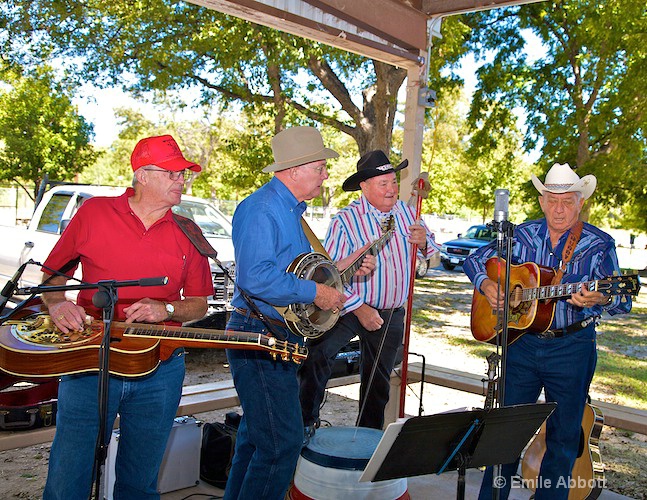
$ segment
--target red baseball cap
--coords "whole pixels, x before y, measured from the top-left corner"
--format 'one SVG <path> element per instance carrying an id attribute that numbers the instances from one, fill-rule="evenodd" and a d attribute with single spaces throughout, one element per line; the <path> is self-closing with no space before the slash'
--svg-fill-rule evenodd
<path id="1" fill-rule="evenodd" d="M 134 171 L 143 166 L 150 165 L 155 165 L 163 169 L 171 171 L 179 171 L 187 169 L 197 172 L 201 172 L 201 167 L 197 164 L 189 161 L 184 158 L 178 145 L 171 135 L 163 135 L 145 138 L 139 141 L 136 145 L 131 155 L 131 164 Z"/>

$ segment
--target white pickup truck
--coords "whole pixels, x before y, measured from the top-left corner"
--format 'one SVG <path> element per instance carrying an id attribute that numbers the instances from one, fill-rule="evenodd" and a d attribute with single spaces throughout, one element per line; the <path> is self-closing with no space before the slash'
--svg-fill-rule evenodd
<path id="1" fill-rule="evenodd" d="M 61 233 L 84 201 L 94 196 L 117 196 L 123 193 L 126 188 L 86 185 L 68 184 L 55 186 L 44 194 L 27 226 L 0 226 L 0 277 L 0 289 L 3 289 L 7 281 L 12 278 L 20 266 L 31 259 L 39 264 L 43 262 L 57 241 Z M 217 257 L 226 268 L 230 268 L 233 276 L 234 252 L 231 236 L 231 224 L 224 214 L 206 200 L 183 195 L 181 204 L 173 208 L 174 212 L 194 220 L 217 253 Z M 226 309 L 233 293 L 233 284 L 227 275 L 214 263 L 210 261 L 214 285 L 214 295 L 209 298 L 210 313 Z M 31 264 L 26 266 L 18 284 L 19 288 L 35 286 L 41 283 L 42 273 L 40 265 Z M 16 296 L 11 299 L 15 302 L 25 297 Z M 77 270 L 77 278 L 81 274 Z"/>

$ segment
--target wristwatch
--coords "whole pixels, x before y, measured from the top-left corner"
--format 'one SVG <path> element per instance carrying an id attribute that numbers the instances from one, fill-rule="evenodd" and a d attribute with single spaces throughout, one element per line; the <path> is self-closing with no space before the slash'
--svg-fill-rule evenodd
<path id="1" fill-rule="evenodd" d="M 175 308 L 173 304 L 169 302 L 167 302 L 165 303 L 165 307 L 167 314 L 167 316 L 165 320 L 170 320 L 173 316 L 175 313 Z"/>

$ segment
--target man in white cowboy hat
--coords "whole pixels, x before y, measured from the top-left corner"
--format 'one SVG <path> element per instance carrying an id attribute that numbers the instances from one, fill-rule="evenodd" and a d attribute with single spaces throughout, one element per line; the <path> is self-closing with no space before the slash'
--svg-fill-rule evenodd
<path id="1" fill-rule="evenodd" d="M 506 367 L 505 390 L 505 406 L 536 402 L 543 388 L 547 401 L 557 402 L 557 408 L 547 421 L 546 450 L 539 473 L 535 499 L 568 499 L 570 474 L 576 459 L 580 442 L 581 423 L 590 384 L 596 365 L 596 324 L 604 311 L 611 315 L 630 312 L 632 300 L 621 301 L 619 296 L 604 295 L 597 291 L 588 291 L 585 286 L 565 300 L 556 300 L 554 315 L 548 331 L 538 334 L 526 333 L 509 346 Z M 613 238 L 594 226 L 578 221 L 584 202 L 595 192 L 596 178 L 591 174 L 581 178 L 566 164 L 554 164 L 548 172 L 543 183 L 532 174 L 532 182 L 540 194 L 539 203 L 546 218 L 526 222 L 516 227 L 514 234 L 515 241 L 511 263 L 533 262 L 556 270 L 557 277 L 562 274 L 561 282 L 575 283 L 606 278 L 620 271 Z M 496 241 L 470 255 L 462 266 L 477 290 L 484 294 L 493 309 L 503 306 L 503 298 L 497 292 L 497 284 L 485 274 L 485 261 L 496 254 Z M 501 488 L 501 498 L 507 498 L 518 461 L 502 466 L 502 478 L 497 479 L 496 486 Z M 492 498 L 493 468 L 487 468 L 481 487 L 480 499 Z"/>
<path id="2" fill-rule="evenodd" d="M 415 220 L 415 210 L 398 199 L 399 190 L 396 172 L 408 166 L 407 159 L 394 168 L 384 152 L 377 150 L 363 155 L 357 163 L 357 171 L 343 182 L 344 191 L 362 191 L 361 197 L 333 216 L 323 244 L 333 260 L 340 259 L 380 237 L 386 220 L 393 216 L 395 231 L 392 237 L 378 254 L 375 272 L 367 276 L 355 277 L 346 289 L 346 300 L 339 323 L 322 337 L 308 342 L 309 355 L 299 371 L 300 393 L 306 436 L 312 435 L 319 424 L 319 412 L 336 354 L 354 337 L 359 335 L 361 352 L 360 371 L 361 381 L 358 426 L 381 429 L 384 423 L 384 409 L 389 399 L 390 377 L 403 336 L 405 311 L 403 307 L 408 297 L 412 244 L 416 244 L 426 259 L 439 250 L 425 224 Z"/>
<path id="3" fill-rule="evenodd" d="M 322 183 L 328 178 L 326 160 L 339 156 L 336 152 L 325 147 L 320 133 L 313 127 L 292 127 L 279 132 L 271 141 L 275 162 L 263 170 L 275 173 L 271 180 L 240 203 L 233 217 L 233 239 L 236 261 L 236 289 L 231 303 L 235 308 L 227 324 L 228 332 L 242 331 L 274 334 L 296 344 L 304 340 L 288 330 L 281 316 L 273 306 L 285 306 L 295 303 L 313 303 L 323 310 L 342 309 L 345 297 L 335 288 L 288 273 L 287 268 L 298 255 L 313 251 L 301 225 L 301 217 L 306 209 L 306 201 L 319 195 Z M 283 499 L 291 482 L 302 445 L 303 431 L 295 363 L 274 358 L 262 350 L 227 350 L 228 360 L 243 412 L 237 435 L 235 454 L 227 482 L 224 499 Z M 375 258 L 369 257 L 364 259 L 359 275 L 371 272 L 375 265 Z M 342 268 L 353 259 L 337 263 Z M 243 294 L 251 298 L 254 304 L 249 304 Z"/>

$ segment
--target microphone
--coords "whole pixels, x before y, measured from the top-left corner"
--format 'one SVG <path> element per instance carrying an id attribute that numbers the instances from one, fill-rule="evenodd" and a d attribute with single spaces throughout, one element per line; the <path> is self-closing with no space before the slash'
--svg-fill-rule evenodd
<path id="1" fill-rule="evenodd" d="M 496 189 L 495 192 L 494 215 L 494 221 L 497 231 L 497 237 L 498 241 L 503 241 L 503 223 L 508 220 L 509 194 L 509 189 Z"/>
<path id="2" fill-rule="evenodd" d="M 13 276 L 5 285 L 2 290 L 0 294 L 0 312 L 1 312 L 18 287 L 18 282 L 25 269 L 27 265 L 31 263 L 31 260 L 22 264 L 18 269 Z"/>
<path id="3" fill-rule="evenodd" d="M 164 277 L 144 278 L 140 279 L 139 281 L 139 285 L 143 287 L 148 286 L 162 286 L 167 284 L 169 280 L 170 279 L 166 276 L 162 276 Z"/>
<path id="4" fill-rule="evenodd" d="M 509 194 L 509 189 L 496 189 L 495 192 L 494 217 L 494 221 L 498 223 L 508 220 Z"/>

